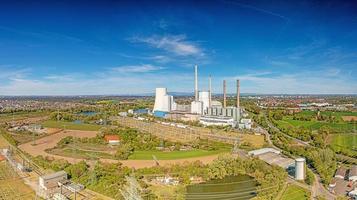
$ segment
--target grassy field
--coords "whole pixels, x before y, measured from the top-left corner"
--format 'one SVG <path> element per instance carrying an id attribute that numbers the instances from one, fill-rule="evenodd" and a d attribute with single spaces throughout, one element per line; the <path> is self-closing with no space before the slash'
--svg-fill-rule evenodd
<path id="1" fill-rule="evenodd" d="M 45 127 L 54 128 L 63 128 L 72 130 L 76 130 L 93 131 L 98 131 L 103 126 L 92 124 L 77 124 L 72 122 L 56 121 L 49 120 L 44 122 L 41 124 Z"/>
<path id="2" fill-rule="evenodd" d="M 290 185 L 285 191 L 283 195 L 282 196 L 281 200 L 306 200 L 310 199 L 310 193 L 304 189 L 300 187 L 294 185 Z"/>
<path id="3" fill-rule="evenodd" d="M 18 112 L 11 114 L 13 113 L 4 113 L 0 114 L 0 122 L 3 122 L 15 120 L 22 120 L 28 118 L 38 117 L 45 116 L 49 113 L 47 112 L 43 111 L 40 111 L 36 112 Z"/>
<path id="4" fill-rule="evenodd" d="M 74 158 L 87 159 L 97 159 L 101 158 L 110 159 L 115 159 L 114 156 L 108 153 L 103 152 L 86 150 L 69 148 L 64 148 L 62 149 L 57 149 L 45 150 L 49 153 L 52 154 L 57 155 Z"/>
<path id="5" fill-rule="evenodd" d="M 189 158 L 199 157 L 213 155 L 229 151 L 228 149 L 226 150 L 221 150 L 211 151 L 201 150 L 179 151 L 166 152 L 158 151 L 135 151 L 130 157 L 129 155 L 129 160 L 153 160 L 152 155 L 154 155 L 160 160 L 171 160 Z M 116 159 L 113 155 L 109 153 L 96 151 L 79 149 L 69 148 L 64 148 L 62 149 L 55 149 L 47 150 L 48 153 L 62 156 L 75 158 L 92 159 L 106 158 L 107 159 Z"/>
<path id="6" fill-rule="evenodd" d="M 350 150 L 355 151 L 357 150 L 357 135 L 355 134 L 333 134 L 335 135 L 331 135 L 330 141 L 330 145 L 336 150 L 346 149 Z"/>
<path id="7" fill-rule="evenodd" d="M 343 121 L 342 116 L 357 116 L 357 112 L 339 112 L 325 111 L 320 113 L 322 114 L 320 115 L 327 116 L 331 115 L 335 117 L 336 117 L 336 122 L 332 123 L 324 121 L 318 121 L 315 119 L 310 120 L 312 121 L 307 121 L 295 120 L 290 116 L 284 116 L 283 120 L 281 120 L 277 122 L 279 126 L 283 127 L 287 127 L 291 126 L 308 128 L 313 130 L 317 130 L 323 126 L 325 126 L 329 127 L 335 131 L 339 133 L 350 133 L 357 130 L 356 123 L 347 122 Z M 297 114 L 295 115 L 304 116 L 312 116 L 316 115 L 316 112 L 312 111 L 304 111 Z"/>
<path id="8" fill-rule="evenodd" d="M 28 200 L 35 199 L 35 195 L 34 193 L 28 186 L 24 184 L 22 180 L 5 161 L 1 161 L 0 164 L 0 199 L 12 200 L 19 199 Z"/>
<path id="9" fill-rule="evenodd" d="M 152 156 L 155 155 L 157 159 L 162 160 L 170 160 L 188 158 L 199 157 L 213 155 L 229 151 L 227 150 L 220 150 L 212 151 L 202 150 L 196 149 L 198 150 L 182 151 L 163 152 L 161 151 L 134 151 L 134 152 L 130 157 L 129 155 L 129 160 L 153 160 Z"/>

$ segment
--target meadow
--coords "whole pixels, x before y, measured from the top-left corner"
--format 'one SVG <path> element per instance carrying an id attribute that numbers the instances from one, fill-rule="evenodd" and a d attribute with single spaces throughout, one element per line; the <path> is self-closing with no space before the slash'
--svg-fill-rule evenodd
<path id="1" fill-rule="evenodd" d="M 356 128 L 357 128 L 356 122 L 347 122 L 343 121 L 342 116 L 357 116 L 357 112 L 339 112 L 325 111 L 321 112 L 321 115 L 326 117 L 332 115 L 330 116 L 336 117 L 335 118 L 334 122 L 323 121 L 319 121 L 314 118 L 317 112 L 313 111 L 303 111 L 295 115 L 298 116 L 305 116 L 312 117 L 311 121 L 296 120 L 291 116 L 284 116 L 282 120 L 277 121 L 278 125 L 282 127 L 287 127 L 291 126 L 298 127 L 302 127 L 307 128 L 313 130 L 317 130 L 324 126 L 331 128 L 334 132 L 341 133 L 349 133 L 353 132 L 357 130 Z"/>
<path id="2" fill-rule="evenodd" d="M 289 185 L 285 191 L 284 192 L 282 196 L 281 200 L 306 200 L 310 199 L 310 193 L 304 189 L 298 186 L 294 185 Z"/>
<path id="3" fill-rule="evenodd" d="M 353 156 L 351 157 L 356 157 L 357 155 L 357 135 L 355 134 L 334 134 L 329 136 L 329 143 L 332 149 L 336 152 L 341 152 L 346 155 Z"/>
<path id="4" fill-rule="evenodd" d="M 93 131 L 97 131 L 104 126 L 94 124 L 78 123 L 62 121 L 57 121 L 49 120 L 42 123 L 43 128 L 44 127 L 52 128 L 56 128 L 74 130 Z"/>
<path id="5" fill-rule="evenodd" d="M 171 160 L 187 158 L 201 157 L 206 156 L 213 155 L 225 152 L 227 152 L 230 150 L 224 149 L 211 151 L 196 149 L 195 150 L 181 151 L 161 152 L 163 151 L 134 151 L 134 153 L 133 154 L 129 156 L 129 160 L 151 160 L 153 159 L 153 155 L 159 160 Z"/>

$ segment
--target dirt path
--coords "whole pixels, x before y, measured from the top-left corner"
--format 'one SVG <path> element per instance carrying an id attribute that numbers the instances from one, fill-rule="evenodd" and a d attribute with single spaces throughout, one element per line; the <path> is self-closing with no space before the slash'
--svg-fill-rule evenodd
<path id="1" fill-rule="evenodd" d="M 45 137 L 41 138 L 35 141 L 36 145 L 32 145 L 34 142 L 30 142 L 23 144 L 19 145 L 19 148 L 33 156 L 37 156 L 39 155 L 52 157 L 56 159 L 62 159 L 66 160 L 71 163 L 76 163 L 86 159 L 74 158 L 68 157 L 50 154 L 45 151 L 47 149 L 52 148 L 63 138 L 70 136 L 83 138 L 84 137 L 95 137 L 97 133 L 96 131 L 87 131 L 71 130 L 67 130 Z M 120 160 L 106 159 L 100 159 L 100 161 L 108 163 L 114 163 L 121 162 L 125 166 L 132 168 L 142 168 L 155 166 L 157 164 L 152 160 L 124 160 L 118 161 Z M 168 160 L 159 160 L 160 165 L 180 164 L 186 162 L 192 162 L 198 160 L 205 164 L 210 163 L 219 156 L 217 155 L 206 156 L 193 158 L 182 159 Z"/>
<path id="2" fill-rule="evenodd" d="M 55 155 L 49 154 L 44 151 L 47 149 L 52 148 L 63 138 L 70 136 L 82 138 L 87 137 L 92 138 L 90 137 L 95 137 L 97 133 L 96 131 L 89 131 L 69 130 L 65 130 L 67 131 L 63 131 L 35 140 L 36 145 L 32 145 L 33 143 L 32 141 L 24 144 L 19 145 L 19 148 L 24 151 L 34 156 L 42 155 L 43 156 L 51 156 L 56 157 Z"/>

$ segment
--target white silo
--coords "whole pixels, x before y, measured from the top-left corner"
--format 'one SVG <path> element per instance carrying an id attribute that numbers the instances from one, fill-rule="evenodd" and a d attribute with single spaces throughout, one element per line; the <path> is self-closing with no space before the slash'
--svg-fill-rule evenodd
<path id="1" fill-rule="evenodd" d="M 154 111 L 158 111 L 169 112 L 171 111 L 171 96 L 167 95 L 167 89 L 165 88 L 156 88 L 155 102 L 154 107 Z"/>
<path id="2" fill-rule="evenodd" d="M 298 158 L 296 159 L 295 160 L 295 179 L 298 180 L 304 180 L 305 178 L 305 158 Z"/>

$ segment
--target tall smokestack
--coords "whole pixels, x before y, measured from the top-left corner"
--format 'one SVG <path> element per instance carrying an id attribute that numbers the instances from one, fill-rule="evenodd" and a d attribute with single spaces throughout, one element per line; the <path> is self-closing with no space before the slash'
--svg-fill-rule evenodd
<path id="1" fill-rule="evenodd" d="M 209 107 L 213 106 L 212 105 L 212 91 L 211 78 L 211 74 L 209 77 Z"/>
<path id="2" fill-rule="evenodd" d="M 238 78 L 237 83 L 237 108 L 241 107 L 240 106 L 240 81 Z"/>
<path id="3" fill-rule="evenodd" d="M 200 100 L 198 98 L 198 74 L 197 65 L 195 65 L 195 101 L 196 101 Z"/>
<path id="4" fill-rule="evenodd" d="M 223 80 L 223 107 L 226 108 L 226 80 Z"/>

